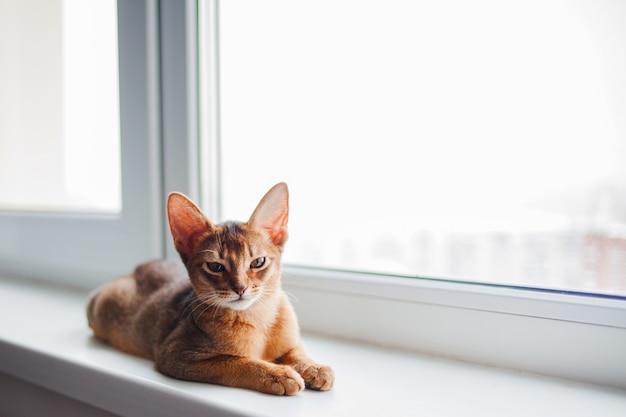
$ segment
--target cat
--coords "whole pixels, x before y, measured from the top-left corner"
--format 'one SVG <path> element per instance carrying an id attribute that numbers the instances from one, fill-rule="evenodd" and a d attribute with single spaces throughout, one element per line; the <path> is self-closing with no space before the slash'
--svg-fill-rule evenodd
<path id="1" fill-rule="evenodd" d="M 334 385 L 334 374 L 330 367 L 317 364 L 307 356 L 299 339 L 299 329 L 295 313 L 286 295 L 281 288 L 281 255 L 287 236 L 287 225 L 289 210 L 287 184 L 278 183 L 266 193 L 246 223 L 230 222 L 214 225 L 191 200 L 181 193 L 170 193 L 167 203 L 168 219 L 175 246 L 185 267 L 178 262 L 157 260 L 138 265 L 133 274 L 121 277 L 95 290 L 90 297 L 87 309 L 88 323 L 96 337 L 124 352 L 153 360 L 158 371 L 173 378 L 245 388 L 276 395 L 293 395 L 306 388 L 323 391 L 329 390 Z"/>

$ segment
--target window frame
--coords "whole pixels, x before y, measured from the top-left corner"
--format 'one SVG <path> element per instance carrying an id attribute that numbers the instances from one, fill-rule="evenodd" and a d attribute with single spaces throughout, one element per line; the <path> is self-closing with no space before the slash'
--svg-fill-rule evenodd
<path id="1" fill-rule="evenodd" d="M 427 279 L 413 279 L 362 273 L 303 268 L 288 265 L 283 267 L 283 283 L 286 290 L 295 297 L 294 303 L 302 327 L 308 331 L 441 357 L 549 376 L 626 389 L 626 301 L 622 299 L 498 286 Z"/>

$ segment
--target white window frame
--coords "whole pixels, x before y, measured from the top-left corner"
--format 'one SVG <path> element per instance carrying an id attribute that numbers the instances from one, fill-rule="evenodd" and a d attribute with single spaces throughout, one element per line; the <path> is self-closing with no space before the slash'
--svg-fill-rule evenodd
<path id="1" fill-rule="evenodd" d="M 469 362 L 626 389 L 626 309 L 624 300 L 527 289 L 425 279 L 415 279 L 285 266 L 284 271 L 284 287 L 297 298 L 295 304 L 302 327 L 309 331 L 385 346 L 409 350 Z"/>

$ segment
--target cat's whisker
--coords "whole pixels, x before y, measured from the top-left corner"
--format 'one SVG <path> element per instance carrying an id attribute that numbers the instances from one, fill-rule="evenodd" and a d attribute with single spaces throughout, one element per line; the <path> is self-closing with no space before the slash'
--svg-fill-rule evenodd
<path id="1" fill-rule="evenodd" d="M 283 293 L 287 296 L 290 301 L 297 303 L 299 303 L 299 299 L 292 293 L 288 291 L 283 290 Z"/>
<path id="2" fill-rule="evenodd" d="M 184 316 L 189 317 L 197 307 L 197 304 L 202 302 L 199 298 L 195 292 L 194 292 L 192 297 L 188 300 L 183 301 L 183 303 L 187 302 L 187 304 L 183 310 L 182 313 Z"/>
<path id="3" fill-rule="evenodd" d="M 217 321 L 218 315 L 220 311 L 220 306 L 216 305 L 213 308 L 212 321 L 215 322 Z"/>
<path id="4" fill-rule="evenodd" d="M 258 303 L 262 305 L 265 304 L 270 304 L 272 303 L 275 296 L 281 292 L 279 289 L 267 288 L 263 288 L 263 289 L 260 294 L 256 300 L 256 303 Z"/>
<path id="5" fill-rule="evenodd" d="M 185 310 L 185 312 L 189 311 L 186 314 L 186 317 L 188 317 L 192 316 L 195 311 L 202 306 L 205 305 L 203 302 L 197 299 L 192 303 L 190 303 L 190 304 Z"/>
<path id="6" fill-rule="evenodd" d="M 200 316 L 204 316 L 210 309 L 213 309 L 213 320 L 215 320 L 215 312 L 219 307 L 215 304 L 206 304 L 205 303 L 204 308 L 199 314 Z"/>
<path id="7" fill-rule="evenodd" d="M 201 308 L 204 307 L 200 312 L 199 310 L 198 316 L 203 316 L 212 310 L 212 321 L 215 321 L 218 313 L 221 308 L 222 308 L 221 303 L 222 298 L 219 294 L 215 293 L 209 294 L 204 294 L 200 297 L 197 297 L 198 303 L 193 309 L 189 315 L 193 314 Z"/>
<path id="8" fill-rule="evenodd" d="M 190 316 L 196 312 L 201 306 L 206 308 L 200 312 L 200 315 L 204 314 L 209 308 L 214 307 L 219 307 L 219 303 L 216 303 L 216 301 L 219 301 L 221 297 L 219 295 L 211 293 L 212 294 L 204 294 L 200 296 L 195 296 L 194 301 L 196 304 L 189 313 L 188 316 Z"/>

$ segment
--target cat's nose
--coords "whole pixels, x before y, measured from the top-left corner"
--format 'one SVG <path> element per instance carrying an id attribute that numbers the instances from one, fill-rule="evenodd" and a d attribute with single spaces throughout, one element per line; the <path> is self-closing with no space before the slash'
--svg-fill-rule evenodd
<path id="1" fill-rule="evenodd" d="M 238 294 L 240 296 L 244 294 L 244 293 L 247 289 L 247 287 L 241 286 L 237 286 L 233 287 L 234 292 Z"/>

